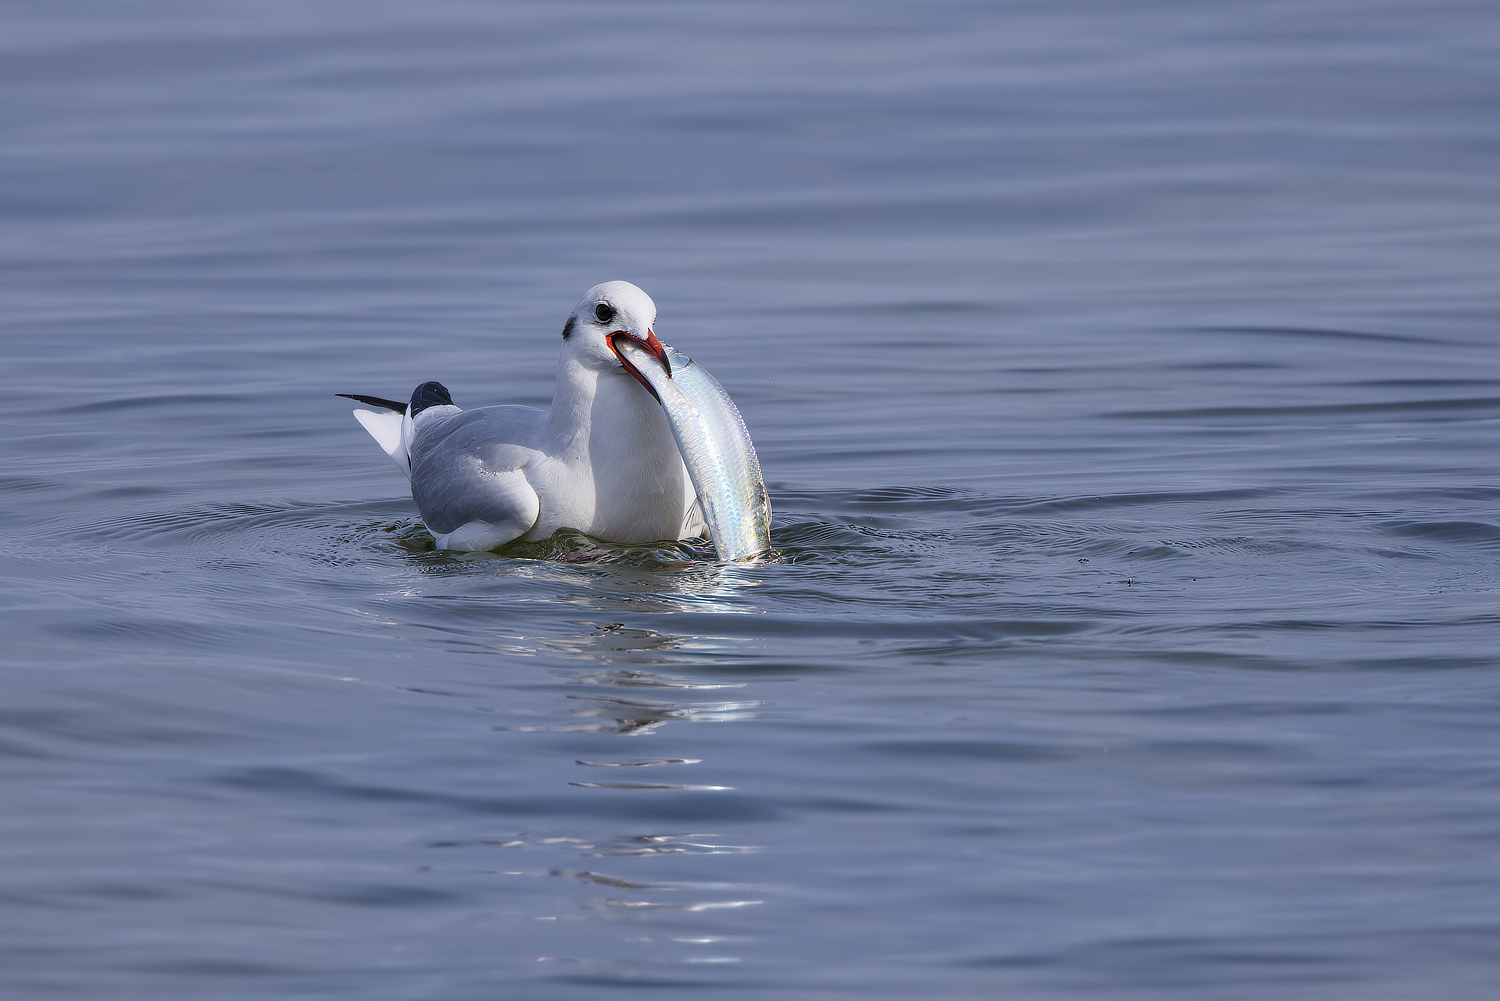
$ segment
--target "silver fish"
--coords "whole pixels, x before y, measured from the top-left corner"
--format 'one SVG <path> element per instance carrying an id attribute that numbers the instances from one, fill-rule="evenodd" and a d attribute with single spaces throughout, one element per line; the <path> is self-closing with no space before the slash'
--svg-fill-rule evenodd
<path id="1" fill-rule="evenodd" d="M 769 550 L 771 509 L 755 449 L 738 409 L 716 379 L 693 360 L 670 346 L 664 346 L 670 374 L 659 360 L 630 338 L 614 338 L 613 347 L 640 381 L 655 393 L 662 405 L 699 500 L 719 560 L 741 560 Z"/>

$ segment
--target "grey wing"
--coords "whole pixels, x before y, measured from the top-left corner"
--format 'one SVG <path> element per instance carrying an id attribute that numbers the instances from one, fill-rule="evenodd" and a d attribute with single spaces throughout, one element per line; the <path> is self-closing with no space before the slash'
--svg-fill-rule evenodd
<path id="1" fill-rule="evenodd" d="M 533 408 L 511 406 L 482 408 L 452 415 L 423 429 L 412 444 L 412 493 L 425 523 L 442 548 L 491 549 L 521 536 L 537 522 L 541 501 L 526 476 L 526 466 L 541 453 L 535 448 L 547 413 Z"/>

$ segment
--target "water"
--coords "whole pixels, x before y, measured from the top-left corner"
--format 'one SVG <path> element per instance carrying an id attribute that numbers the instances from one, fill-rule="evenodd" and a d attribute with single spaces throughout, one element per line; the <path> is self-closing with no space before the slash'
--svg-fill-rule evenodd
<path id="1" fill-rule="evenodd" d="M 3 38 L 3 494 L 3 949 L 7 997 L 597 998 L 654 987 L 684 998 L 1490 998 L 1500 984 L 1500 679 L 1497 289 L 1500 231 L 1495 65 L 1500 18 L 1489 4 L 1257 3 L 437 3 L 12 4 Z M 400 478 L 333 393 L 397 395 L 439 377 L 463 405 L 549 402 L 560 326 L 584 288 L 615 277 L 638 282 L 662 307 L 658 333 L 714 371 L 746 414 L 774 497 L 779 564 L 725 568 L 666 547 L 602 547 L 564 538 L 548 553 L 458 560 L 430 551 Z"/>

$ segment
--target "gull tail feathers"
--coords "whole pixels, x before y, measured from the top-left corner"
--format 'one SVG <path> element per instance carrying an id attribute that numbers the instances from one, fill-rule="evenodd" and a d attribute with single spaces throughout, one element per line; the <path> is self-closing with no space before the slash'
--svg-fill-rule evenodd
<path id="1" fill-rule="evenodd" d="M 351 413 L 404 473 L 410 478 L 410 457 L 402 426 L 406 421 L 405 414 L 384 410 L 378 412 L 359 409 L 355 409 Z"/>
<path id="2" fill-rule="evenodd" d="M 383 409 L 376 411 L 355 409 L 352 414 L 409 479 L 411 475 L 410 448 L 415 431 L 414 420 L 425 411 L 437 408 L 450 408 L 457 411 L 446 388 L 436 382 L 426 382 L 417 387 L 409 404 L 361 394 L 334 394 L 338 396 Z"/>

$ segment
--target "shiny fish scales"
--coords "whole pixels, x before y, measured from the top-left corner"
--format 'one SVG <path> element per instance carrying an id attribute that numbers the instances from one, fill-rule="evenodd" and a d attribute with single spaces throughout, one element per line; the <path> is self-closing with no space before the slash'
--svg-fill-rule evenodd
<path id="1" fill-rule="evenodd" d="M 620 341 L 616 348 L 656 393 L 664 409 L 703 510 L 718 558 L 736 561 L 770 550 L 770 506 L 755 449 L 738 409 L 716 379 L 694 360 L 669 346 L 664 347 L 673 372 L 670 377 L 655 358 L 629 341 Z"/>

